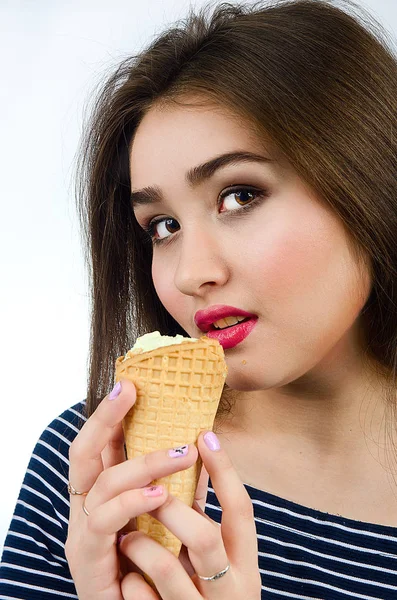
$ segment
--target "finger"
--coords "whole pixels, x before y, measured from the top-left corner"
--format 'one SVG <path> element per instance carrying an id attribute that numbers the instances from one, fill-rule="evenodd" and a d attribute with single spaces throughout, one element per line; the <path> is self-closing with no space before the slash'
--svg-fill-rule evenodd
<path id="1" fill-rule="evenodd" d="M 194 510 L 204 518 L 209 521 L 213 523 L 214 521 L 202 510 L 200 506 L 196 500 L 195 499 L 192 506 L 193 510 Z M 218 523 L 217 525 L 219 526 Z"/>
<path id="2" fill-rule="evenodd" d="M 208 515 L 204 514 L 208 489 L 209 474 L 206 469 L 204 464 L 202 464 L 202 467 L 197 488 L 196 489 L 195 497 L 193 503 L 192 508 L 197 512 L 204 518 L 212 522 L 213 522 Z"/>
<path id="3" fill-rule="evenodd" d="M 139 600 L 158 600 L 159 596 L 155 592 L 144 579 L 142 576 L 137 573 L 133 572 L 127 574 L 123 579 L 121 583 L 121 590 L 124 600 L 137 600 L 139 597 Z"/>
<path id="4" fill-rule="evenodd" d="M 101 472 L 86 498 L 86 507 L 89 512 L 113 498 L 128 490 L 146 487 L 152 482 L 177 472 L 190 468 L 198 460 L 198 451 L 195 444 L 186 444 L 187 451 L 185 455 L 173 452 L 173 457 L 169 453 L 171 449 L 162 449 L 130 459 Z"/>
<path id="5" fill-rule="evenodd" d="M 90 510 L 87 519 L 88 528 L 90 532 L 98 536 L 110 535 L 126 526 L 132 518 L 151 511 L 167 500 L 168 493 L 164 486 L 150 486 L 146 488 L 130 490 L 121 494 L 92 510 Z"/>
<path id="6" fill-rule="evenodd" d="M 212 451 L 205 442 L 204 437 L 207 432 L 201 432 L 198 439 L 198 450 L 209 474 L 214 490 L 222 509 L 222 523 L 221 528 L 223 541 L 229 561 L 238 567 L 244 568 L 248 565 L 257 566 L 257 537 L 252 500 L 243 484 L 226 452 L 221 448 Z M 210 438 L 214 439 L 212 432 Z"/>
<path id="7" fill-rule="evenodd" d="M 145 573 L 152 579 L 162 600 L 203 600 L 201 595 L 178 559 L 172 553 L 148 536 L 141 532 L 132 532 L 121 541 L 120 550 Z"/>
<path id="8" fill-rule="evenodd" d="M 178 558 L 178 559 L 181 563 L 188 574 L 189 576 L 193 576 L 195 573 L 194 567 L 192 565 L 188 554 L 188 550 L 185 545 L 182 545 L 181 548 Z"/>
<path id="9" fill-rule="evenodd" d="M 174 496 L 169 494 L 168 500 L 149 514 L 163 524 L 187 547 L 190 560 L 196 572 L 201 575 L 208 576 L 223 570 L 227 566 L 229 559 L 225 549 L 219 524 L 213 521 L 208 517 L 204 519 L 202 515 Z M 223 582 L 218 584 L 218 591 L 226 593 L 230 588 L 230 578 L 225 577 Z"/>
<path id="10" fill-rule="evenodd" d="M 122 578 L 128 574 L 132 572 L 141 574 L 143 577 L 143 574 L 130 560 L 127 556 L 118 551 L 118 555 L 120 570 L 120 577 Z M 126 532 L 125 532 L 120 536 L 118 536 L 121 540 L 126 534 L 136 530 L 136 528 Z M 119 544 L 121 542 L 118 542 L 118 546 Z"/>
<path id="11" fill-rule="evenodd" d="M 106 445 L 119 435 L 117 427 L 134 403 L 136 399 L 136 389 L 132 382 L 125 380 L 121 381 L 122 391 L 116 399 L 111 400 L 106 396 L 91 417 L 87 420 L 71 445 L 69 452 L 70 465 L 69 472 L 69 480 L 78 491 L 89 491 L 104 467 L 101 454 Z M 81 506 L 81 496 L 71 496 L 71 507 L 77 503 Z"/>
<path id="12" fill-rule="evenodd" d="M 125 442 L 123 428 L 121 422 L 115 426 L 114 430 L 114 434 L 112 438 L 108 443 L 101 453 L 103 466 L 104 469 L 108 469 L 108 468 L 123 462 L 126 460 L 125 448 L 124 444 Z"/>
<path id="13" fill-rule="evenodd" d="M 209 475 L 203 463 L 195 495 L 195 499 L 203 512 L 205 509 L 206 500 L 207 496 L 208 488 Z"/>

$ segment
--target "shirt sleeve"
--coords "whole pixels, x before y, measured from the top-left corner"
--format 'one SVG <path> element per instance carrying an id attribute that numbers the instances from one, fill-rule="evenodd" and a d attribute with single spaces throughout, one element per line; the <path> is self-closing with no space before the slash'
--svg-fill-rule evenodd
<path id="1" fill-rule="evenodd" d="M 67 490 L 69 466 L 69 447 L 85 420 L 82 414 L 84 403 L 80 403 L 69 409 L 57 418 L 48 426 L 40 437 L 33 451 L 21 488 L 12 519 L 6 538 L 0 565 L 0 600 L 7 599 L 29 600 L 78 599 L 65 555 L 65 544 L 67 536 L 69 512 L 69 495 Z"/>

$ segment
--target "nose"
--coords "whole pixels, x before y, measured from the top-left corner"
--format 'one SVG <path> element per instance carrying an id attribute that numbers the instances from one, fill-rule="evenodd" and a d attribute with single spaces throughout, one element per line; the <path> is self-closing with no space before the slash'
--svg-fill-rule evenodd
<path id="1" fill-rule="evenodd" d="M 229 266 L 226 258 L 227 254 L 218 236 L 207 228 L 206 232 L 195 227 L 187 231 L 185 228 L 184 238 L 181 244 L 179 260 L 174 277 L 174 281 L 177 288 L 184 294 L 192 296 L 206 294 L 208 287 L 219 286 L 223 286 L 227 281 L 229 277 Z"/>

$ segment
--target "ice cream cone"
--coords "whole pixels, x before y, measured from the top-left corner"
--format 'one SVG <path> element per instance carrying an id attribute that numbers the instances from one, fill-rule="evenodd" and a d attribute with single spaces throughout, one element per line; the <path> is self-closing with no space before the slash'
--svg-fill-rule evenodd
<path id="1" fill-rule="evenodd" d="M 116 361 L 116 381 L 126 378 L 133 382 L 137 390 L 136 402 L 123 421 L 123 425 L 127 455 L 129 459 L 161 449 L 174 448 L 191 443 L 196 444 L 200 431 L 212 429 L 225 381 L 227 369 L 224 359 L 223 349 L 217 340 L 203 337 L 196 341 L 189 341 L 157 348 L 146 352 L 129 352 L 127 357 L 121 356 Z M 202 464 L 200 456 L 195 464 L 188 469 L 150 482 L 154 485 L 160 484 L 165 486 L 169 492 L 192 507 Z M 136 518 L 137 530 L 141 531 L 153 538 L 178 557 L 183 543 L 171 533 L 164 525 L 148 514 L 144 514 Z"/>

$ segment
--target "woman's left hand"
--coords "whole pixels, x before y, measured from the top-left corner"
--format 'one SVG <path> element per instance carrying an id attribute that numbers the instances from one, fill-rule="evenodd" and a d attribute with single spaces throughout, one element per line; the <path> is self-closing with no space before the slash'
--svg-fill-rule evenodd
<path id="1" fill-rule="evenodd" d="M 122 593 L 125 600 L 158 600 L 159 596 L 163 600 L 245 600 L 261 600 L 261 579 L 258 566 L 258 548 L 252 501 L 225 451 L 221 448 L 212 452 L 204 442 L 204 432 L 198 437 L 198 448 L 204 466 L 210 477 L 216 495 L 222 508 L 221 526 L 206 515 L 196 501 L 192 508 L 170 494 L 169 501 L 150 513 L 180 539 L 186 547 L 190 562 L 187 569 L 172 553 L 144 533 L 133 531 L 123 538 L 119 550 L 152 579 L 157 589 L 158 595 L 138 572 L 127 573 L 121 584 Z M 225 569 L 229 563 L 231 568 L 221 578 L 211 581 L 201 580 L 198 575 L 209 577 Z M 201 477 L 200 488 L 206 492 L 208 479 L 207 475 L 204 482 Z"/>

